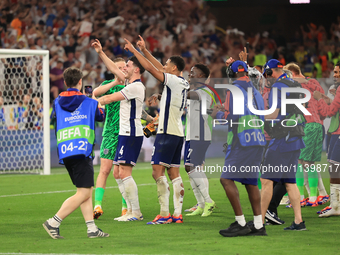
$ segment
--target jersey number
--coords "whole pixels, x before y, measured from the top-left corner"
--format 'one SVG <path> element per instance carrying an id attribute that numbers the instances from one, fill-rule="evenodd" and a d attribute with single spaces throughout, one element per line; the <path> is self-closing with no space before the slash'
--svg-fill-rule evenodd
<path id="1" fill-rule="evenodd" d="M 184 108 L 186 103 L 187 94 L 187 90 L 185 89 L 184 89 L 181 94 L 182 94 L 182 101 L 180 109 L 181 112 Z"/>
<path id="2" fill-rule="evenodd" d="M 193 150 L 194 149 L 189 148 L 191 149 L 188 149 L 188 153 L 187 158 L 189 159 L 191 154 Z"/>
<path id="3" fill-rule="evenodd" d="M 119 153 L 121 155 L 123 155 L 123 151 L 124 145 L 123 145 L 120 150 Z"/>

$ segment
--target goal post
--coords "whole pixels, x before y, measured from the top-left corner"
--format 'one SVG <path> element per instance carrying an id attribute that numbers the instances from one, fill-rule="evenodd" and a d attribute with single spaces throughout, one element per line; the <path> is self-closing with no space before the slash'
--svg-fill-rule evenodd
<path id="1" fill-rule="evenodd" d="M 0 90 L 3 104 L 0 108 L 2 112 L 2 117 L 0 127 L 0 142 L 2 143 L 0 147 L 0 173 L 37 173 L 47 175 L 51 174 L 50 143 L 50 89 L 49 66 L 49 50 L 44 50 L 0 49 Z M 33 116 L 23 117 L 23 112 L 26 108 L 21 105 L 26 94 L 29 99 L 33 109 L 35 109 L 35 113 L 41 113 L 43 115 L 31 114 Z M 39 112 L 37 104 L 42 104 L 42 110 Z M 31 98 L 34 95 L 39 99 Z M 30 115 L 30 113 L 25 113 L 24 115 Z M 28 123 L 30 119 L 33 123 Z"/>

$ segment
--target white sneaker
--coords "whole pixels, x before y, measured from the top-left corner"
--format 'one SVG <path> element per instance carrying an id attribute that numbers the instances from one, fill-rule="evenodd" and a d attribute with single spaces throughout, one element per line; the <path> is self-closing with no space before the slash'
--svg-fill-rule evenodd
<path id="1" fill-rule="evenodd" d="M 122 218 L 117 221 L 125 221 L 123 222 L 132 221 L 141 221 L 143 220 L 143 216 L 142 214 L 138 215 L 131 214 L 127 214 L 127 215 L 122 216 Z"/>
<path id="2" fill-rule="evenodd" d="M 339 208 L 336 210 L 332 208 L 333 209 L 328 210 L 328 211 L 321 214 L 319 214 L 320 219 L 321 218 L 323 217 L 327 218 L 325 217 L 336 216 L 340 216 L 340 208 Z"/>
<path id="3" fill-rule="evenodd" d="M 185 210 L 185 212 L 193 212 L 198 208 L 198 204 L 196 204 L 196 205 L 190 208 Z"/>
<path id="4" fill-rule="evenodd" d="M 128 213 L 124 215 L 119 217 L 114 218 L 114 220 L 120 221 L 121 219 L 126 218 L 129 214 L 130 213 Z M 131 215 L 132 214 L 130 214 L 130 215 Z"/>
<path id="5" fill-rule="evenodd" d="M 280 205 L 285 205 L 290 204 L 289 197 L 287 196 L 283 196 L 283 198 L 281 200 Z"/>

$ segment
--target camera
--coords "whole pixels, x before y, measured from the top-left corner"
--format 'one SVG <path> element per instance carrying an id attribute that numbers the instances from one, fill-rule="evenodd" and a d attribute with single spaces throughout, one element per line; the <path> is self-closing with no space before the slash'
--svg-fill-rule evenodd
<path id="1" fill-rule="evenodd" d="M 92 96 L 93 90 L 91 85 L 86 85 L 85 88 L 85 94 L 86 96 L 91 98 Z"/>

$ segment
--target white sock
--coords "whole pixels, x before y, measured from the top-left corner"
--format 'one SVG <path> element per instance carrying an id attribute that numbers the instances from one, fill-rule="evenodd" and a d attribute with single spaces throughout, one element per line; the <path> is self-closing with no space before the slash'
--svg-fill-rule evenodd
<path id="1" fill-rule="evenodd" d="M 48 219 L 48 221 L 49 225 L 55 228 L 58 228 L 60 225 L 62 221 L 62 219 L 57 216 L 57 214 L 52 218 Z"/>
<path id="2" fill-rule="evenodd" d="M 240 215 L 242 216 L 235 216 L 235 219 L 238 223 L 240 225 L 243 227 L 247 224 L 246 223 L 244 215 Z M 262 219 L 261 220 L 262 222 Z M 255 222 L 254 223 L 255 225 Z"/>
<path id="3" fill-rule="evenodd" d="M 210 203 L 214 202 L 210 199 L 208 187 L 206 187 L 206 183 L 205 179 L 207 179 L 206 174 L 202 172 L 198 172 L 195 168 L 188 173 L 190 179 L 192 178 L 196 185 L 196 186 L 203 197 L 204 198 L 204 202 Z M 205 206 L 201 207 L 204 208 L 204 207 Z"/>
<path id="4" fill-rule="evenodd" d="M 139 215 L 141 214 L 140 209 L 138 195 L 138 189 L 136 184 L 132 176 L 125 177 L 122 181 L 124 185 L 126 196 L 128 201 L 130 201 L 133 215 L 134 214 Z"/>
<path id="5" fill-rule="evenodd" d="M 87 229 L 88 234 L 90 232 L 96 232 L 98 229 L 94 222 L 94 220 L 92 220 L 84 222 L 86 223 L 88 230 Z"/>
<path id="6" fill-rule="evenodd" d="M 322 176 L 321 178 L 321 174 L 322 173 L 318 172 L 318 187 L 319 195 L 321 196 L 325 196 L 327 195 L 327 191 L 325 189 L 325 185 L 324 187 Z"/>
<path id="7" fill-rule="evenodd" d="M 203 209 L 205 206 L 204 198 L 203 197 L 200 191 L 199 192 L 199 188 L 196 185 L 195 181 L 190 176 L 189 174 L 189 180 L 194 194 L 197 201 L 198 206 Z"/>
<path id="8" fill-rule="evenodd" d="M 332 184 L 331 182 L 330 187 L 330 205 L 334 211 L 339 209 L 340 202 L 339 204 L 339 198 L 340 184 Z"/>
<path id="9" fill-rule="evenodd" d="M 204 170 L 204 166 L 202 164 L 200 167 L 200 172 L 203 177 L 204 177 L 203 179 L 205 183 L 205 187 L 207 188 L 209 194 L 209 181 L 207 177 L 205 172 L 202 170 Z"/>
<path id="10" fill-rule="evenodd" d="M 178 177 L 172 180 L 173 190 L 174 194 L 173 195 L 174 213 L 173 216 L 177 217 L 182 214 L 182 209 L 184 193 L 184 189 L 182 179 L 181 177 Z"/>
<path id="11" fill-rule="evenodd" d="M 308 197 L 310 197 L 310 189 L 308 181 L 308 172 L 304 171 L 304 185 L 308 193 Z"/>
<path id="12" fill-rule="evenodd" d="M 120 179 L 116 179 L 116 181 L 118 185 L 119 190 L 122 196 L 126 202 L 127 206 L 128 213 L 129 212 L 131 212 L 131 204 L 126 195 L 125 188 L 122 180 Z"/>
<path id="13" fill-rule="evenodd" d="M 257 229 L 261 229 L 263 227 L 262 216 L 263 215 L 259 215 L 255 216 L 254 214 L 254 227 Z"/>
<path id="14" fill-rule="evenodd" d="M 160 215 L 163 216 L 168 216 L 169 214 L 169 203 L 170 191 L 168 182 L 166 176 L 160 176 L 156 181 L 158 198 L 160 205 Z"/>

